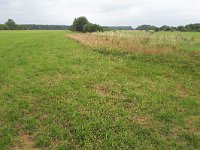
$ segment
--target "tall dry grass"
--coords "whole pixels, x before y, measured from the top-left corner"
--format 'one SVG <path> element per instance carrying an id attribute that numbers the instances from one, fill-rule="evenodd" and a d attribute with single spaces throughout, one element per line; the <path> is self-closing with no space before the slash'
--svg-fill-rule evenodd
<path id="1" fill-rule="evenodd" d="M 158 34 L 153 32 L 137 31 L 108 31 L 106 32 L 86 33 L 78 33 L 69 35 L 69 37 L 81 43 L 91 46 L 96 47 L 100 47 L 109 48 L 128 51 L 132 52 L 133 51 L 148 53 L 167 53 L 174 52 L 180 49 L 180 43 L 184 40 L 189 41 L 189 43 L 192 39 L 188 37 L 181 35 L 176 35 L 162 34 Z"/>

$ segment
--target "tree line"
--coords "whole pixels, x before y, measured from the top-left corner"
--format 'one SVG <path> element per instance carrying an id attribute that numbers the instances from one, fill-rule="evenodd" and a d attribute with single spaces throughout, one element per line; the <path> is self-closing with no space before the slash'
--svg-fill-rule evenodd
<path id="1" fill-rule="evenodd" d="M 132 30 L 134 29 L 130 26 L 101 26 L 96 24 L 90 23 L 86 17 L 77 17 L 79 18 L 75 18 L 73 23 L 71 27 L 69 28 L 73 31 L 86 32 L 94 32 L 99 31 L 99 32 L 103 31 L 116 30 Z"/>
<path id="2" fill-rule="evenodd" d="M 104 30 L 133 30 L 132 26 L 103 26 Z"/>
<path id="3" fill-rule="evenodd" d="M 7 19 L 9 20 L 4 23 L 5 24 L 0 24 L 0 30 L 64 30 L 69 29 L 69 26 L 63 25 L 45 25 L 29 24 L 24 24 L 22 25 L 16 24 L 14 20 L 12 19 Z"/>
<path id="4" fill-rule="evenodd" d="M 46 25 L 28 24 L 16 24 L 14 20 L 12 19 L 8 19 L 4 24 L 0 24 L 0 30 L 64 30 L 69 29 L 73 31 L 86 32 L 106 31 L 109 30 L 135 30 L 130 26 L 102 26 L 89 22 L 87 18 L 85 17 L 77 17 L 79 18 L 75 18 L 72 25 L 71 26 L 63 25 Z M 200 32 L 200 23 L 195 23 L 197 24 L 190 24 L 188 25 L 175 27 L 171 26 L 164 25 L 160 27 L 157 27 L 153 25 L 141 25 L 136 28 L 136 30 L 153 30 L 157 32 L 160 31 L 172 31 L 191 32 Z"/>
<path id="5" fill-rule="evenodd" d="M 198 23 L 194 24 L 190 24 L 188 25 L 175 27 L 171 26 L 164 25 L 160 27 L 158 27 L 151 25 L 142 25 L 137 27 L 136 30 L 147 30 L 162 31 L 174 31 L 189 32 L 200 32 L 200 24 Z"/>
<path id="6" fill-rule="evenodd" d="M 12 19 L 8 19 L 8 21 L 3 24 L 0 24 L 0 30 L 64 30 L 69 29 L 74 31 L 89 32 L 101 31 L 118 30 L 132 30 L 134 29 L 130 26 L 102 26 L 95 24 L 89 22 L 86 17 L 78 17 L 80 18 L 75 18 L 73 23 L 71 26 L 67 25 L 46 25 L 28 24 L 16 24 L 16 22 Z M 79 24 L 83 24 L 83 26 L 81 25 Z M 82 27 L 85 26 L 84 28 Z"/>

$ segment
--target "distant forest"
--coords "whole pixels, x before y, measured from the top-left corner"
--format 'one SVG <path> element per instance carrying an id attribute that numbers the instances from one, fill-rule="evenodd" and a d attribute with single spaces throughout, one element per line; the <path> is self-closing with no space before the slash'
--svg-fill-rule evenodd
<path id="1" fill-rule="evenodd" d="M 142 25 L 137 27 L 136 30 L 147 30 L 162 31 L 174 31 L 189 32 L 200 32 L 200 23 L 195 23 L 197 24 L 191 24 L 184 26 L 180 26 L 176 27 L 164 25 L 160 27 L 158 27 L 151 25 Z"/>
<path id="2" fill-rule="evenodd" d="M 65 30 L 69 28 L 69 26 L 65 25 L 43 25 L 31 24 L 27 24 L 19 25 L 21 24 L 16 24 L 14 20 L 10 19 L 9 18 L 7 22 L 4 23 L 6 24 L 0 24 L 0 30 Z"/>
<path id="3" fill-rule="evenodd" d="M 200 23 L 195 23 L 197 24 L 191 24 L 184 26 L 180 26 L 176 27 L 164 25 L 160 27 L 157 27 L 153 25 L 143 25 L 139 26 L 135 29 L 134 29 L 130 26 L 103 26 L 104 31 L 109 30 L 153 30 L 157 32 L 160 31 L 173 31 L 190 32 L 200 32 Z M 70 27 L 72 26 L 66 25 L 46 25 L 28 24 L 16 24 L 14 20 L 10 19 L 8 19 L 8 21 L 4 24 L 0 24 L 0 30 L 64 30 L 72 28 Z"/>
<path id="4" fill-rule="evenodd" d="M 27 30 L 65 30 L 69 28 L 69 26 L 65 25 L 44 25 L 30 24 L 26 24 L 24 25 L 20 25 L 22 26 Z"/>
<path id="5" fill-rule="evenodd" d="M 133 26 L 103 26 L 106 31 L 106 29 L 111 30 L 135 30 L 131 27 Z"/>
<path id="6" fill-rule="evenodd" d="M 72 26 L 66 25 L 45 25 L 29 24 L 16 24 L 14 20 L 12 19 L 8 19 L 8 21 L 4 24 L 0 24 L 0 30 L 64 30 L 72 28 L 70 27 Z M 132 30 L 134 29 L 130 26 L 103 26 L 104 30 Z"/>

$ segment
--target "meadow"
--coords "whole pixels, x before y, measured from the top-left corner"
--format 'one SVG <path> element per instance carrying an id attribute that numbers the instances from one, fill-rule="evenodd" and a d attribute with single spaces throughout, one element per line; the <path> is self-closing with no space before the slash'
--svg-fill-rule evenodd
<path id="1" fill-rule="evenodd" d="M 200 34 L 197 32 L 192 34 L 188 32 L 187 33 L 183 32 L 165 32 L 143 31 L 124 31 L 119 30 L 117 31 L 97 32 L 93 33 L 89 33 L 85 34 L 81 33 L 77 34 L 78 33 L 68 35 L 70 38 L 75 40 L 83 44 L 98 48 L 98 47 L 103 48 L 108 48 L 110 49 L 123 51 L 144 53 L 151 54 L 166 53 L 164 54 L 175 53 L 179 50 L 199 50 L 200 48 Z"/>
<path id="2" fill-rule="evenodd" d="M 100 33 L 84 34 L 75 33 L 68 31 L 0 31 L 0 149 L 25 149 L 55 149 L 59 150 L 72 149 L 176 149 L 184 150 L 193 149 L 199 149 L 200 144 L 200 33 L 184 32 L 161 32 L 155 33 L 139 31 L 114 31 Z"/>

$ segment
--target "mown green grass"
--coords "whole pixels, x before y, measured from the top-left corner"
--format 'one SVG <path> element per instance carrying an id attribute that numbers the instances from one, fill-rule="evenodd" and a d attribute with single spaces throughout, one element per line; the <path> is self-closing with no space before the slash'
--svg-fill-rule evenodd
<path id="1" fill-rule="evenodd" d="M 0 145 L 0 149 L 5 149 L 34 147 L 44 149 L 129 149 L 198 149 L 200 146 L 200 78 L 200 54 L 198 50 L 188 51 L 183 50 L 176 54 L 172 55 L 166 55 L 160 54 L 152 55 L 136 53 L 129 53 L 117 51 L 111 51 L 104 49 L 91 49 L 67 38 L 65 35 L 71 33 L 68 31 L 5 31 L 0 33 Z M 29 138 L 28 142 L 24 136 Z"/>

